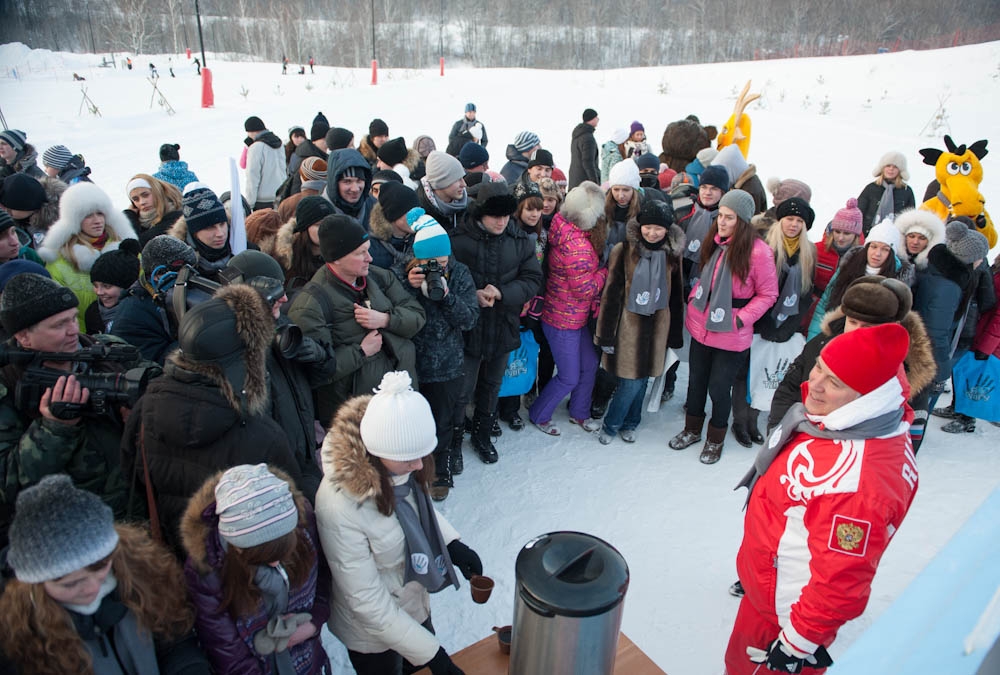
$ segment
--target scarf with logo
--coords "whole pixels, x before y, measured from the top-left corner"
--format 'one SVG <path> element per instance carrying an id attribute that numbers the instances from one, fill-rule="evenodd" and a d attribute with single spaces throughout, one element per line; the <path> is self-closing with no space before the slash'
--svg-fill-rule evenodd
<path id="1" fill-rule="evenodd" d="M 404 583 L 415 580 L 421 583 L 430 593 L 435 593 L 450 585 L 459 588 L 459 583 L 454 569 L 429 496 L 424 490 L 419 489 L 414 478 L 411 474 L 405 483 L 394 486 L 395 512 L 405 537 L 407 561 Z M 416 511 L 406 499 L 412 491 L 416 504 Z"/>
<path id="2" fill-rule="evenodd" d="M 632 277 L 629 296 L 627 300 L 626 309 L 633 313 L 644 316 L 651 316 L 657 311 L 664 309 L 668 306 L 668 294 L 666 274 L 666 253 L 662 248 L 652 249 L 643 240 L 635 247 L 639 254 L 639 260 Z"/>
<path id="3" fill-rule="evenodd" d="M 705 327 L 708 331 L 720 333 L 732 332 L 734 327 L 732 300 L 732 274 L 728 261 L 728 241 L 717 240 L 717 246 L 706 266 L 702 270 L 695 296 L 691 303 L 698 311 L 706 313 Z"/>

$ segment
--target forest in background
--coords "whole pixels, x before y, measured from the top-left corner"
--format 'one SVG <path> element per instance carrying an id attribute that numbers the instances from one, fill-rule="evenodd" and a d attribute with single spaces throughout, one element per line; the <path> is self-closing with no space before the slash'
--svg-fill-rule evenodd
<path id="1" fill-rule="evenodd" d="M 478 67 L 506 67 L 598 69 L 746 60 L 779 57 L 870 53 L 880 50 L 934 48 L 1000 39 L 1000 1 L 968 0 L 962 3 L 943 3 L 938 0 L 709 0 L 552 0 L 544 3 L 498 0 L 359 0 L 338 2 L 315 0 L 199 0 L 205 51 L 226 53 L 228 58 L 276 62 L 285 54 L 294 63 L 303 63 L 311 56 L 321 65 L 356 67 L 367 65 L 374 54 L 383 68 L 421 68 L 436 65 L 439 57 Z M 178 53 L 199 48 L 194 0 L 0 0 L 0 43 L 19 41 L 33 48 L 78 52 L 143 54 Z"/>

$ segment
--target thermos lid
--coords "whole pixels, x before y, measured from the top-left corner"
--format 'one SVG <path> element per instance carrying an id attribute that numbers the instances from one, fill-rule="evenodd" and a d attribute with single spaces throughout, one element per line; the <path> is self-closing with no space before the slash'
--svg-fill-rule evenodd
<path id="1" fill-rule="evenodd" d="M 517 556 L 515 571 L 519 590 L 527 594 L 539 609 L 565 616 L 590 616 L 603 613 L 613 608 L 624 599 L 630 579 L 627 563 L 619 552 L 607 542 L 588 534 L 568 531 L 561 531 L 542 535 L 528 542 Z"/>

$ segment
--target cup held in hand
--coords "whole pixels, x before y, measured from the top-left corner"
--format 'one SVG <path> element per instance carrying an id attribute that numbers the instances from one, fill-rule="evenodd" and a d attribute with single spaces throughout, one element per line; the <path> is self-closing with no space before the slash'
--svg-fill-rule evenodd
<path id="1" fill-rule="evenodd" d="M 483 604 L 487 602 L 492 592 L 494 585 L 494 581 L 489 577 L 477 575 L 473 575 L 470 580 L 470 585 L 473 601 L 479 604 Z"/>

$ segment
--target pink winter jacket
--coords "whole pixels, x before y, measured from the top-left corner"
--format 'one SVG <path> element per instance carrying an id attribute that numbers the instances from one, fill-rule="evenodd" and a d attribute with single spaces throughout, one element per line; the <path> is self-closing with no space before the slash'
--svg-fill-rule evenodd
<path id="1" fill-rule="evenodd" d="M 599 258 L 590 241 L 590 232 L 582 230 L 567 220 L 559 213 L 553 219 L 549 230 L 547 247 L 548 263 L 547 289 L 544 298 L 544 307 L 541 317 L 542 321 L 557 329 L 574 330 L 586 326 L 594 304 L 600 298 L 607 276 L 607 268 L 600 268 Z"/>
<path id="2" fill-rule="evenodd" d="M 734 273 L 732 296 L 735 304 L 738 299 L 749 299 L 748 303 L 734 311 L 734 331 L 726 333 L 709 332 L 706 328 L 706 311 L 698 311 L 690 302 L 696 292 L 700 282 L 696 281 L 689 296 L 685 322 L 686 328 L 694 339 L 706 346 L 729 351 L 743 351 L 751 346 L 754 323 L 764 315 L 773 305 L 777 298 L 779 290 L 773 252 L 765 242 L 758 237 L 755 241 L 751 256 L 750 267 L 746 281 L 741 281 Z M 742 328 L 736 324 L 736 316 L 742 321 Z M 720 240 L 716 234 L 716 244 Z"/>

